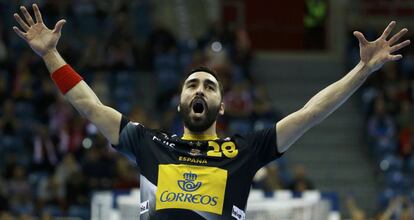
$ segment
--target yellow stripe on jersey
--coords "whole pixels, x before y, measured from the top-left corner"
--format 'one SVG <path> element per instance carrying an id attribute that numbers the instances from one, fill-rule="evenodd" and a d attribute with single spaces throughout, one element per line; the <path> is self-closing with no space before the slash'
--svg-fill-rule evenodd
<path id="1" fill-rule="evenodd" d="M 224 199 L 228 174 L 226 170 L 215 167 L 209 167 L 180 164 L 161 164 L 159 167 L 157 188 L 156 197 L 156 210 L 164 209 L 177 208 L 182 209 L 204 211 L 222 215 Z"/>

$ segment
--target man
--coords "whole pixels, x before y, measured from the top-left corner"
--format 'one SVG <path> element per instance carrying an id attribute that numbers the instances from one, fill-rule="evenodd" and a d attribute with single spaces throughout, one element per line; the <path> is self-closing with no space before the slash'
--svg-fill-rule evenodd
<path id="1" fill-rule="evenodd" d="M 25 20 L 17 14 L 13 15 L 23 30 L 13 27 L 16 33 L 29 44 L 32 49 L 43 59 L 54 81 L 66 98 L 82 115 L 95 124 L 115 148 L 133 158 L 141 169 L 141 219 L 210 219 L 244 219 L 244 212 L 252 178 L 257 170 L 271 161 L 281 156 L 299 137 L 334 111 L 361 85 L 370 74 L 382 67 L 384 63 L 401 59 L 401 55 L 391 55 L 411 43 L 407 40 L 399 44 L 395 44 L 408 30 L 403 29 L 388 40 L 387 39 L 396 22 L 390 23 L 380 38 L 369 43 L 360 32 L 354 32 L 360 43 L 361 62 L 344 77 L 326 88 L 313 97 L 304 107 L 276 123 L 274 128 L 268 129 L 242 136 L 238 135 L 223 139 L 218 138 L 216 134 L 216 116 L 224 114 L 225 109 L 221 84 L 214 72 L 206 68 L 200 68 L 190 72 L 183 84 L 178 110 L 184 117 L 184 136 L 180 137 L 148 129 L 138 123 L 131 122 L 115 110 L 102 104 L 95 94 L 76 72 L 65 62 L 56 49 L 65 20 L 59 20 L 52 31 L 44 25 L 38 6 L 33 4 L 35 22 L 24 6 L 20 8 Z"/>

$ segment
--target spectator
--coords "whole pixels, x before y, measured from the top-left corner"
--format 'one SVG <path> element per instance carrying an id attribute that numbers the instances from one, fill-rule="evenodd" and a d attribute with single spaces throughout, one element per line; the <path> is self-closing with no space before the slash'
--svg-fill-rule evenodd
<path id="1" fill-rule="evenodd" d="M 82 169 L 88 182 L 88 187 L 98 189 L 108 189 L 112 187 L 114 177 L 115 165 L 114 160 L 106 152 L 104 152 L 108 150 L 102 147 L 106 145 L 99 145 L 99 143 L 87 151 L 86 156 L 82 166 Z"/>
<path id="2" fill-rule="evenodd" d="M 314 185 L 313 183 L 307 175 L 305 169 L 306 168 L 302 165 L 296 165 L 294 166 L 293 175 L 294 175 L 292 180 L 288 187 L 288 189 L 292 190 L 294 192 L 303 192 L 307 190 L 312 190 L 314 189 Z"/>
<path id="3" fill-rule="evenodd" d="M 245 133 L 251 130 L 252 124 L 250 118 L 253 112 L 253 97 L 251 92 L 250 83 L 247 81 L 243 81 L 245 82 L 236 83 L 233 87 L 224 97 L 224 104 L 225 102 L 227 116 L 231 122 L 229 124 L 229 133 Z"/>
<path id="4" fill-rule="evenodd" d="M 103 68 L 105 62 L 104 61 L 104 56 L 105 54 L 103 45 L 100 44 L 95 36 L 89 36 L 86 41 L 86 47 L 82 56 L 80 59 L 78 64 L 79 68 L 87 72 L 94 70 L 98 70 L 102 68 Z"/>
<path id="5" fill-rule="evenodd" d="M 135 60 L 133 52 L 133 46 L 131 42 L 126 40 L 122 41 L 117 41 L 109 45 L 108 46 L 108 51 L 106 60 L 106 64 L 107 64 L 109 69 L 113 71 L 119 71 L 128 70 L 132 69 L 135 65 Z"/>
<path id="6" fill-rule="evenodd" d="M 35 93 L 33 99 L 33 103 L 36 103 L 35 108 L 35 116 L 38 120 L 39 123 L 45 124 L 49 124 L 50 115 L 49 114 L 49 110 L 51 107 L 56 101 L 57 97 L 54 85 L 50 81 L 49 77 L 42 77 L 41 79 L 39 91 Z"/>
<path id="7" fill-rule="evenodd" d="M 54 166 L 58 163 L 58 153 L 55 145 L 52 140 L 48 130 L 45 126 L 40 126 L 37 127 L 37 130 L 35 138 L 34 136 L 33 145 L 34 149 L 33 150 L 33 162 L 35 166 L 38 170 L 48 170 L 46 171 L 51 172 L 54 170 Z"/>
<path id="8" fill-rule="evenodd" d="M 256 174 L 254 178 L 254 184 L 257 188 L 262 189 L 268 196 L 272 195 L 275 190 L 280 190 L 285 188 L 285 183 L 281 180 L 279 172 L 279 168 L 277 164 L 275 163 L 270 163 L 270 164 L 260 169 Z"/>
<path id="9" fill-rule="evenodd" d="M 147 56 L 149 59 L 148 64 L 152 70 L 155 66 L 154 61 L 153 59 L 159 54 L 165 54 L 175 49 L 176 47 L 176 40 L 172 33 L 166 28 L 164 27 L 158 22 L 159 23 L 155 23 L 152 31 L 148 37 L 148 39 L 146 45 L 147 45 L 146 52 Z"/>
<path id="10" fill-rule="evenodd" d="M 86 121 L 83 119 L 78 117 L 74 117 L 69 120 L 68 124 L 64 125 L 63 129 L 61 130 L 60 137 L 61 144 L 60 149 L 62 153 L 72 153 L 76 154 L 79 153 L 81 146 L 86 134 L 85 133 Z"/>
<path id="11" fill-rule="evenodd" d="M 6 192 L 8 196 L 9 203 L 11 211 L 18 213 L 32 213 L 34 208 L 31 199 L 32 199 L 31 188 L 27 178 L 27 174 L 25 169 L 21 166 L 14 167 L 12 178 L 8 180 L 6 187 Z"/>
<path id="12" fill-rule="evenodd" d="M 400 93 L 400 81 L 399 77 L 398 66 L 395 64 L 391 64 L 389 65 L 385 65 L 384 72 L 383 86 L 383 90 L 385 93 L 385 105 L 386 111 L 392 115 L 394 115 L 398 113 L 399 109 L 399 104 L 401 100 L 399 95 Z"/>
<path id="13" fill-rule="evenodd" d="M 400 196 L 393 198 L 389 203 L 388 206 L 383 212 L 380 212 L 378 219 L 381 220 L 389 220 L 394 219 L 405 220 L 412 219 L 414 208 L 412 204 L 409 200 L 410 199 Z"/>
<path id="14" fill-rule="evenodd" d="M 414 137 L 414 126 L 412 123 L 411 126 L 402 130 L 401 131 L 399 135 L 399 147 L 398 152 L 403 159 L 407 161 L 409 160 L 413 153 Z"/>
<path id="15" fill-rule="evenodd" d="M 238 79 L 253 81 L 253 77 L 251 77 L 250 69 L 252 57 L 252 53 L 251 42 L 247 32 L 245 29 L 237 29 L 235 37 L 236 37 L 235 42 L 235 50 L 232 54 L 233 58 L 233 61 L 236 66 L 235 67 L 235 74 L 238 75 Z"/>
<path id="16" fill-rule="evenodd" d="M 71 177 L 72 176 L 81 171 L 81 168 L 73 154 L 68 153 L 64 156 L 62 161 L 57 165 L 55 173 L 56 182 L 61 183 L 63 184 L 67 182 Z"/>
<path id="17" fill-rule="evenodd" d="M 354 198 L 350 197 L 346 199 L 346 205 L 350 214 L 352 220 L 364 220 L 366 219 L 366 215 L 365 211 L 364 211 L 358 207 L 356 203 Z"/>
<path id="18" fill-rule="evenodd" d="M 21 141 L 17 138 L 19 134 L 20 127 L 20 123 L 16 116 L 15 111 L 15 102 L 11 99 L 7 99 L 2 107 L 2 112 L 0 112 L 0 138 L 1 136 L 0 144 L 4 147 L 2 147 L 1 151 L 19 151 L 21 146 Z"/>
<path id="19" fill-rule="evenodd" d="M 7 99 L 4 103 L 1 114 L 0 115 L 0 134 L 2 134 L 5 136 L 11 137 L 19 135 L 18 134 L 19 126 L 19 122 L 15 114 L 16 111 L 15 106 L 15 102 L 11 99 Z"/>
<path id="20" fill-rule="evenodd" d="M 375 148 L 375 152 L 379 152 L 380 156 L 385 152 L 392 152 L 393 149 L 395 149 L 395 142 L 396 128 L 395 123 L 392 117 L 386 112 L 384 100 L 378 97 L 374 104 L 374 112 L 368 121 L 368 134 L 371 140 L 372 144 Z"/>
<path id="21" fill-rule="evenodd" d="M 46 209 L 50 211 L 55 214 L 62 215 L 62 211 L 64 210 L 65 206 L 65 198 L 66 194 L 64 184 L 56 175 L 51 175 L 44 178 L 43 177 L 38 186 L 37 193 L 37 208 L 40 210 Z"/>
<path id="22" fill-rule="evenodd" d="M 71 106 L 66 102 L 62 96 L 57 96 L 57 97 L 54 103 L 48 108 L 47 113 L 48 111 L 49 124 L 49 128 L 47 128 L 51 131 L 53 131 L 57 134 L 59 134 L 62 132 L 69 132 L 67 131 L 68 127 L 67 124 L 69 124 L 70 120 L 73 116 L 73 114 Z"/>
<path id="23" fill-rule="evenodd" d="M 278 121 L 282 118 L 282 114 L 276 111 L 272 106 L 267 93 L 264 87 L 259 86 L 254 89 L 253 95 L 254 99 L 253 110 L 254 126 L 254 130 L 258 130 L 272 126 L 274 126 L 274 121 Z"/>
<path id="24" fill-rule="evenodd" d="M 403 130 L 409 128 L 414 122 L 414 112 L 412 106 L 412 105 L 408 100 L 404 100 L 400 105 L 400 111 L 398 115 L 396 117 L 397 126 L 399 130 Z"/>
<path id="25" fill-rule="evenodd" d="M 128 160 L 124 157 L 118 157 L 117 162 L 116 160 L 117 177 L 114 184 L 115 189 L 126 189 L 139 188 L 139 182 L 136 175 L 136 171 L 135 169 Z"/>

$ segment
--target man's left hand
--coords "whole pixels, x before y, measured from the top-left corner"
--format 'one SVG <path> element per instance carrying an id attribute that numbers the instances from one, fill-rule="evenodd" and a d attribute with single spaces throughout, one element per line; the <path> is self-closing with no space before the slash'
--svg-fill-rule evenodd
<path id="1" fill-rule="evenodd" d="M 404 28 L 387 40 L 392 30 L 395 26 L 397 22 L 392 21 L 387 27 L 379 38 L 374 41 L 367 41 L 363 34 L 357 30 L 353 33 L 355 37 L 357 37 L 359 41 L 361 62 L 366 65 L 369 69 L 371 73 L 379 69 L 386 63 L 390 61 L 396 61 L 402 58 L 402 54 L 393 54 L 396 52 L 410 44 L 410 40 L 406 40 L 402 42 L 397 44 L 400 38 L 405 35 L 409 31 L 405 28 Z"/>

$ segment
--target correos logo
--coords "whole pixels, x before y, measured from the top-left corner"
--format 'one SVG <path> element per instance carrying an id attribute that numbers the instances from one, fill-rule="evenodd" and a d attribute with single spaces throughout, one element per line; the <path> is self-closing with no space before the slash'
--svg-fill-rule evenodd
<path id="1" fill-rule="evenodd" d="M 184 173 L 183 178 L 184 176 L 184 180 L 178 180 L 178 186 L 184 191 L 189 192 L 193 192 L 200 188 L 202 184 L 201 182 L 196 182 L 198 183 L 193 182 L 197 179 L 197 174 L 194 174 L 190 172 L 188 173 Z"/>
<path id="2" fill-rule="evenodd" d="M 186 202 L 196 204 L 216 206 L 218 197 L 214 196 L 200 194 L 182 193 L 177 193 L 166 190 L 161 193 L 160 200 L 162 202 Z M 186 192 L 193 192 L 200 188 L 202 184 L 201 182 L 196 182 L 197 174 L 189 172 L 183 174 L 184 180 L 178 180 L 177 183 L 180 188 L 181 189 Z"/>
<path id="3" fill-rule="evenodd" d="M 204 211 L 221 215 L 223 210 L 225 190 L 228 176 L 227 171 L 216 167 L 210 167 L 181 164 L 159 164 L 158 174 L 155 210 L 170 209 L 182 209 Z"/>

